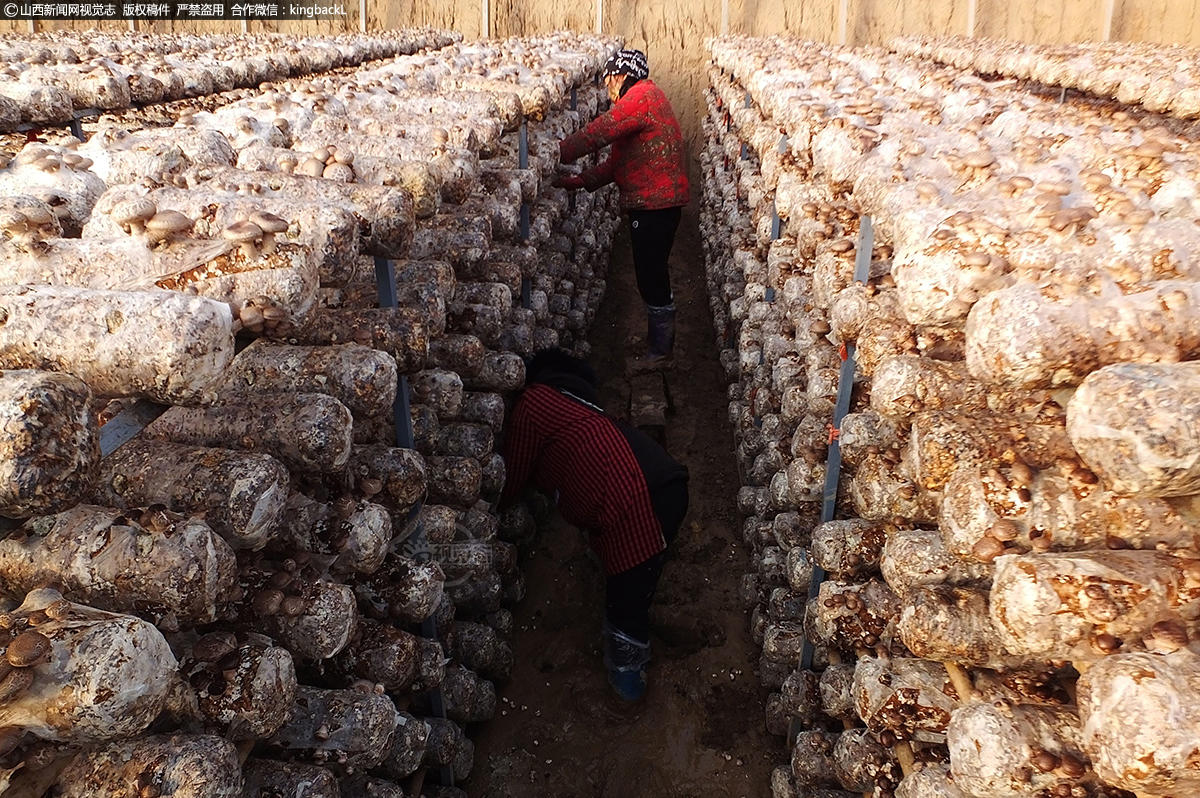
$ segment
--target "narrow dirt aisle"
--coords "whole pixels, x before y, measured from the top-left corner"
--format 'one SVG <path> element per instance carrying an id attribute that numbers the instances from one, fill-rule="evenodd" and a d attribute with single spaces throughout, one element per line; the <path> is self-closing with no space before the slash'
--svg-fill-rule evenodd
<path id="1" fill-rule="evenodd" d="M 758 651 L 749 638 L 747 617 L 738 600 L 738 584 L 747 566 L 736 508 L 737 478 L 724 382 L 719 369 L 707 301 L 696 215 L 688 212 L 681 225 L 672 259 L 672 274 L 679 314 L 675 368 L 669 379 L 677 413 L 667 423 L 667 448 L 691 470 L 691 509 L 664 569 L 653 612 L 653 653 L 647 697 L 638 707 L 623 707 L 610 693 L 598 643 L 604 583 L 598 567 L 588 558 L 582 534 L 559 519 L 543 532 L 525 563 L 529 594 L 516 609 L 515 664 L 512 682 L 499 688 L 499 710 L 476 736 L 476 769 L 467 789 L 471 798 L 587 798 L 756 798 L 770 794 L 769 773 L 783 746 L 764 730 L 764 694 L 754 673 Z M 593 361 L 601 380 L 601 398 L 609 412 L 624 416 L 627 393 L 624 365 L 632 335 L 644 336 L 645 315 L 635 286 L 627 238 L 621 234 L 615 245 L 607 295 L 592 331 Z"/>

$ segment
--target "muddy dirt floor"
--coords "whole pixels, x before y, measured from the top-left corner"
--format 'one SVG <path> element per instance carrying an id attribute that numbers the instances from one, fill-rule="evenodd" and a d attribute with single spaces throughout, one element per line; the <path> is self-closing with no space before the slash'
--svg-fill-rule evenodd
<path id="1" fill-rule="evenodd" d="M 738 582 L 748 567 L 736 507 L 738 483 L 724 381 L 721 376 L 707 299 L 695 213 L 684 215 L 670 264 L 679 315 L 675 367 L 668 379 L 676 409 L 667 426 L 667 449 L 690 469 L 690 511 L 669 556 L 652 611 L 653 633 L 648 693 L 640 705 L 624 708 L 610 692 L 600 650 L 603 579 L 579 531 L 557 518 L 526 555 L 527 597 L 514 610 L 517 631 L 513 641 L 516 663 L 511 683 L 499 686 L 497 716 L 477 730 L 475 768 L 466 788 L 471 798 L 562 797 L 760 798 L 768 795 L 771 767 L 785 759 L 782 740 L 768 735 L 764 727 L 764 694 L 754 673 L 759 652 L 749 639 L 747 615 L 738 602 Z M 625 417 L 628 391 L 624 362 L 644 336 L 645 318 L 634 280 L 627 236 L 621 234 L 615 244 L 606 297 L 592 331 L 593 362 L 601 378 L 601 397 L 608 411 Z"/>

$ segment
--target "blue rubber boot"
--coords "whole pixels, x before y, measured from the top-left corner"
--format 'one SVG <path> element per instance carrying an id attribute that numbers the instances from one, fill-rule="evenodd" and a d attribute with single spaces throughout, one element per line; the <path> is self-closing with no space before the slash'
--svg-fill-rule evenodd
<path id="1" fill-rule="evenodd" d="M 615 692 L 622 700 L 632 703 L 641 700 L 647 687 L 646 668 L 650 659 L 650 647 L 648 642 L 644 643 L 634 639 L 614 627 L 605 619 L 602 628 L 602 634 L 604 646 L 604 662 L 609 672 L 609 682 Z"/>
<path id="2" fill-rule="evenodd" d="M 648 351 L 641 359 L 645 361 L 658 361 L 670 358 L 673 353 L 675 334 L 675 320 L 676 310 L 673 303 L 666 306 L 646 306 L 647 312 L 647 337 Z"/>

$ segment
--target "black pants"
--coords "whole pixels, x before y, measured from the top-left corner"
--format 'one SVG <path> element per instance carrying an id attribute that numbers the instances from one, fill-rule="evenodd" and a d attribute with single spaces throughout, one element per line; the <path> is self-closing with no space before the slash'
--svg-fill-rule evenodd
<path id="1" fill-rule="evenodd" d="M 638 289 L 644 302 L 649 306 L 662 307 L 672 304 L 672 295 L 669 276 L 668 261 L 681 216 L 681 207 L 654 210 L 629 210 L 631 246 Z"/>
<path id="2" fill-rule="evenodd" d="M 666 557 L 666 550 L 632 568 L 606 578 L 606 616 L 610 624 L 628 636 L 643 643 L 649 642 L 650 633 L 648 613 Z M 679 478 L 651 492 L 652 507 L 663 529 L 665 539 L 668 544 L 675 538 L 688 509 L 687 478 Z"/>

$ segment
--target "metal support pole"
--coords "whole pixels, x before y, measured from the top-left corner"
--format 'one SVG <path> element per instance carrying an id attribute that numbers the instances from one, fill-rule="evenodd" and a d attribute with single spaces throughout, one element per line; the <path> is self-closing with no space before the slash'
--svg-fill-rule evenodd
<path id="1" fill-rule="evenodd" d="M 526 122 L 522 121 L 518 132 L 519 137 L 518 164 L 520 169 L 529 169 L 528 131 Z M 531 220 L 531 210 L 529 204 L 523 202 L 520 209 L 520 238 L 523 243 L 529 241 Z M 531 286 L 529 278 L 523 278 L 521 285 L 521 303 L 523 308 L 528 309 L 531 305 Z"/>
<path id="2" fill-rule="evenodd" d="M 143 399 L 126 408 L 102 426 L 99 432 L 99 443 L 102 457 L 107 457 L 138 434 L 147 426 L 162 415 L 170 407 Z"/>
<path id="3" fill-rule="evenodd" d="M 414 435 L 410 410 L 409 387 L 405 375 L 399 375 L 396 398 L 393 407 L 397 447 L 410 449 L 414 448 Z M 376 256 L 374 260 L 379 304 L 381 308 L 398 308 L 397 288 L 394 265 L 391 260 Z M 409 522 L 417 521 L 408 541 L 413 560 L 419 563 L 427 562 L 431 559 L 423 526 L 418 519 L 423 502 L 418 501 L 410 511 L 408 518 Z M 430 693 L 432 713 L 439 718 L 446 718 L 444 695 L 442 689 L 438 687 Z M 428 639 L 438 639 L 437 620 L 432 614 L 421 622 L 421 635 Z M 440 779 L 444 786 L 454 786 L 453 772 L 449 767 L 440 769 Z"/>
<path id="4" fill-rule="evenodd" d="M 842 457 L 837 433 L 850 405 L 856 363 L 854 342 L 845 342 L 845 358 L 841 365 L 827 460 L 826 477 L 823 492 L 821 523 L 834 520 Z M 856 252 L 855 281 L 865 284 L 869 279 L 873 245 L 873 227 L 871 218 L 865 215 L 860 218 L 860 229 Z M 809 601 L 818 597 L 821 584 L 825 581 L 826 572 L 814 563 L 809 592 Z M 800 661 L 800 670 L 811 670 L 814 651 L 812 641 L 806 639 L 803 644 Z M 793 744 L 800 729 L 798 720 L 793 720 L 789 730 L 789 744 Z"/>

